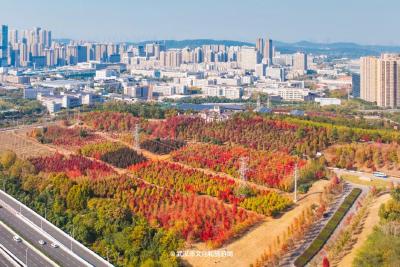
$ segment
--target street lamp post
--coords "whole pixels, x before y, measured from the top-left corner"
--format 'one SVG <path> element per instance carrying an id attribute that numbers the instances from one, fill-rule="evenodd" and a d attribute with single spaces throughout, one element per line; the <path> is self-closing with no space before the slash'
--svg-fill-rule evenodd
<path id="1" fill-rule="evenodd" d="M 72 238 L 70 244 L 70 249 L 72 252 L 73 249 L 72 244 L 73 246 L 74 232 L 74 224 L 72 227 Z"/>
<path id="2" fill-rule="evenodd" d="M 294 180 L 294 203 L 297 203 L 297 188 L 298 172 L 298 168 L 297 161 L 295 165 Z"/>
<path id="3" fill-rule="evenodd" d="M 46 219 L 47 215 L 46 217 L 47 213 L 46 215 L 47 211 L 47 207 L 44 207 L 44 218 L 46 221 L 47 217 Z M 43 231 L 43 219 L 41 216 L 41 228 Z"/>

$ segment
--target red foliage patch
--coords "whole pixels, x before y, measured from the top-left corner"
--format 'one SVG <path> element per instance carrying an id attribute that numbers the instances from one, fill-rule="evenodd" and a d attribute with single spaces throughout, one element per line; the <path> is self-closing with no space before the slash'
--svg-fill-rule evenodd
<path id="1" fill-rule="evenodd" d="M 102 111 L 100 112 L 91 112 L 83 116 L 82 119 L 86 124 L 96 130 L 107 131 L 130 131 L 134 129 L 136 125 L 140 120 L 140 118 L 134 116 L 128 113 Z"/>
<path id="2" fill-rule="evenodd" d="M 305 165 L 306 161 L 298 159 L 283 152 L 272 152 L 258 151 L 251 149 L 235 146 L 231 147 L 205 144 L 198 144 L 185 147 L 173 153 L 172 156 L 175 161 L 185 163 L 197 168 L 207 168 L 216 171 L 226 173 L 238 178 L 240 177 L 239 171 L 241 158 L 247 158 L 248 168 L 246 175 L 247 179 L 258 184 L 281 188 L 285 189 L 290 185 L 296 162 L 300 168 Z"/>
<path id="3" fill-rule="evenodd" d="M 179 192 L 184 194 L 188 194 L 206 195 L 218 198 L 224 202 L 240 206 L 249 210 L 268 216 L 276 214 L 282 211 L 290 205 L 290 201 L 285 197 L 273 192 L 266 190 L 260 190 L 250 187 L 243 191 L 243 186 L 228 178 L 206 174 L 204 172 L 193 169 L 183 167 L 179 164 L 160 161 L 161 162 L 143 163 L 129 167 L 138 177 L 147 181 L 152 184 L 168 189 L 174 192 Z"/>
<path id="4" fill-rule="evenodd" d="M 207 123 L 202 119 L 198 117 L 182 116 L 176 116 L 163 121 L 149 123 L 147 130 L 152 133 L 153 137 L 187 140 L 194 139 L 198 141 L 229 142 L 246 146 L 251 148 L 267 150 L 278 150 L 287 152 L 293 150 L 301 141 L 296 136 L 297 125 L 280 120 L 266 119 L 261 117 L 255 116 L 251 118 L 245 119 L 239 117 L 220 122 Z"/>
<path id="5" fill-rule="evenodd" d="M 91 132 L 86 129 L 80 128 L 66 128 L 58 126 L 50 126 L 45 128 L 44 128 L 39 132 L 32 133 L 33 137 L 36 137 L 40 142 L 45 143 L 51 143 L 58 146 L 62 146 L 68 149 L 75 149 L 79 148 L 84 145 L 89 143 L 102 142 L 103 138 Z"/>
<path id="6" fill-rule="evenodd" d="M 145 217 L 150 223 L 161 226 L 167 229 L 173 229 L 181 234 L 187 240 L 209 242 L 215 247 L 222 245 L 225 241 L 246 229 L 261 219 L 261 217 L 244 210 L 230 207 L 217 200 L 202 196 L 198 196 L 193 194 L 185 195 L 178 193 L 172 193 L 171 191 L 153 187 L 145 184 L 140 184 L 134 191 L 130 190 L 129 199 L 129 206 L 135 212 Z"/>
<path id="7" fill-rule="evenodd" d="M 40 172 L 64 172 L 71 178 L 75 178 L 83 176 L 86 176 L 92 179 L 99 179 L 104 177 L 109 176 L 115 173 L 112 168 L 105 164 L 104 163 L 88 159 L 82 156 L 73 155 L 66 157 L 60 154 L 54 154 L 56 155 L 45 157 L 39 157 L 30 159 L 31 163 L 35 166 L 36 170 Z"/>

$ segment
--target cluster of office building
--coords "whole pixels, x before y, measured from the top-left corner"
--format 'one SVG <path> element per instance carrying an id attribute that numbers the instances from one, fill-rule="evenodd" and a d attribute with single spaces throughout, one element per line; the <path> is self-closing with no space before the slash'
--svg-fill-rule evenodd
<path id="1" fill-rule="evenodd" d="M 53 40 L 51 31 L 39 28 L 24 31 L 10 30 L 3 24 L 0 40 L 0 83 L 18 86 L 26 91 L 26 97 L 39 99 L 52 113 L 62 108 L 72 108 L 78 105 L 95 103 L 113 99 L 125 101 L 175 99 L 193 97 L 222 97 L 230 99 L 239 99 L 259 92 L 267 94 L 273 99 L 284 101 L 312 101 L 316 97 L 323 96 L 323 90 L 340 88 L 353 86 L 351 77 L 343 76 L 343 71 L 339 68 L 341 61 L 335 65 L 325 64 L 325 57 L 309 55 L 302 52 L 283 54 L 276 50 L 271 39 L 257 38 L 255 46 L 203 45 L 199 47 L 187 47 L 180 49 L 167 49 L 165 42 L 154 42 L 136 45 L 123 43 L 106 44 L 78 41 L 71 41 L 67 44 Z M 312 89 L 304 83 L 310 70 L 317 76 L 312 82 L 317 86 Z M 320 103 L 339 103 L 333 100 L 328 102 L 321 99 Z"/>

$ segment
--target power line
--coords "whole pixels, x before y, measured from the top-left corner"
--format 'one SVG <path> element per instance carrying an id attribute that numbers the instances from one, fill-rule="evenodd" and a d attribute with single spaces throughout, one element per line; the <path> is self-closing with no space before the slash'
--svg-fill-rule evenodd
<path id="1" fill-rule="evenodd" d="M 140 149 L 140 125 L 138 122 L 135 127 L 134 136 L 134 146 L 136 149 Z"/>
<path id="2" fill-rule="evenodd" d="M 298 172 L 298 168 L 297 161 L 295 165 L 294 176 L 294 203 L 298 202 L 297 201 L 297 188 Z"/>
<path id="3" fill-rule="evenodd" d="M 240 175 L 240 179 L 243 181 L 247 181 L 246 172 L 247 174 L 248 168 L 248 158 L 246 157 L 241 157 L 240 160 L 239 165 L 240 163 L 239 171 Z"/>

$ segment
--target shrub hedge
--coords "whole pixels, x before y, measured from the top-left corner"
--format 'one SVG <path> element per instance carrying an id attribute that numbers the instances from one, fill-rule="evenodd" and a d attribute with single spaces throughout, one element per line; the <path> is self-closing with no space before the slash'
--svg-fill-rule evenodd
<path id="1" fill-rule="evenodd" d="M 167 139 L 163 139 L 158 138 L 154 139 L 148 140 L 143 141 L 140 145 L 140 147 L 149 151 L 153 153 L 161 155 L 168 154 L 171 152 L 176 150 L 186 145 L 186 142 L 181 140 Z"/>
<path id="2" fill-rule="evenodd" d="M 143 162 L 147 160 L 147 158 L 133 150 L 127 147 L 123 147 L 115 151 L 111 151 L 106 153 L 101 156 L 101 160 L 119 168 L 126 168 L 131 165 L 137 164 Z"/>
<path id="3" fill-rule="evenodd" d="M 297 267 L 302 267 L 306 265 L 322 248 L 328 240 L 332 234 L 353 204 L 361 193 L 361 189 L 355 188 L 345 199 L 339 208 L 323 229 L 316 238 L 302 255 L 296 259 L 294 265 Z"/>

